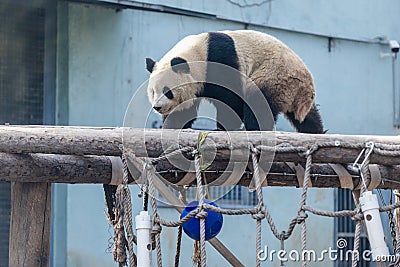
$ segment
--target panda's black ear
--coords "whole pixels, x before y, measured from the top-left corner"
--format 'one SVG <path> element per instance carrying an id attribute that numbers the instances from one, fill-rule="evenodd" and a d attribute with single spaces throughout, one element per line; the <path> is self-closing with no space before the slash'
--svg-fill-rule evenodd
<path id="1" fill-rule="evenodd" d="M 180 72 L 184 73 L 188 73 L 190 72 L 190 68 L 188 62 L 184 59 L 180 57 L 176 57 L 171 60 L 171 66 L 173 71 L 178 73 Z"/>
<path id="2" fill-rule="evenodd" d="M 153 70 L 156 62 L 152 59 L 150 58 L 146 58 L 146 68 L 151 74 Z"/>

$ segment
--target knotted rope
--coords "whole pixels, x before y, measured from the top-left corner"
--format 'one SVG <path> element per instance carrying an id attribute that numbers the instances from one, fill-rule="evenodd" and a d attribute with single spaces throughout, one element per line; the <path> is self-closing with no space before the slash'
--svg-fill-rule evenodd
<path id="1" fill-rule="evenodd" d="M 180 224 L 178 227 L 178 231 L 176 245 L 176 250 L 174 267 L 178 267 L 179 266 L 181 247 L 182 231 L 182 227 Z M 185 203 L 186 201 L 186 192 L 181 190 L 180 192 L 179 190 L 179 199 L 183 202 Z"/>
<path id="2" fill-rule="evenodd" d="M 374 143 L 370 142 L 366 144 L 366 148 L 363 149 L 353 165 L 354 166 L 358 163 L 358 159 L 365 153 L 365 155 L 364 159 L 361 164 L 357 164 L 360 172 L 361 178 L 361 184 L 362 184 L 360 192 L 361 194 L 367 191 L 367 187 L 366 182 L 370 177 L 369 168 L 369 164 L 370 160 L 369 157 L 372 152 L 374 147 Z M 352 267 L 357 267 L 359 260 L 359 250 L 361 231 L 361 220 L 357 221 L 354 236 L 354 241 L 352 263 Z M 361 213 L 361 207 L 359 203 L 356 208 L 357 211 Z"/>
<path id="3" fill-rule="evenodd" d="M 158 209 L 155 196 L 155 190 L 153 178 L 154 172 L 153 174 L 154 169 L 153 166 L 151 166 L 149 162 L 145 162 L 144 164 L 142 176 L 145 181 L 148 181 L 148 186 L 150 198 L 151 205 L 153 213 L 152 220 L 153 224 L 152 233 L 155 239 L 156 252 L 157 260 L 157 266 L 162 267 L 162 261 L 161 246 L 160 235 L 161 231 L 160 218 L 158 213 Z"/>
<path id="4" fill-rule="evenodd" d="M 148 184 L 149 195 L 153 212 L 153 229 L 157 258 L 157 265 L 162 267 L 160 235 L 161 226 L 178 227 L 177 252 L 175 258 L 175 266 L 179 266 L 180 243 L 182 232 L 181 226 L 191 218 L 195 217 L 200 220 L 200 240 L 198 244 L 200 252 L 198 262 L 199 266 L 206 266 L 205 233 L 205 219 L 207 215 L 206 209 L 226 215 L 239 215 L 250 214 L 256 221 L 256 250 L 261 251 L 261 222 L 265 217 L 274 236 L 282 243 L 290 237 L 297 224 L 301 224 L 301 248 L 304 253 L 307 247 L 307 229 L 306 224 L 307 212 L 322 216 L 335 217 L 349 216 L 356 221 L 356 226 L 353 250 L 358 252 L 360 242 L 361 224 L 363 217 L 359 206 L 354 210 L 345 210 L 333 212 L 321 211 L 306 205 L 307 195 L 311 174 L 312 154 L 320 148 L 327 147 L 339 147 L 360 148 L 365 155 L 363 164 L 359 165 L 360 174 L 365 181 L 369 176 L 369 154 L 373 152 L 381 155 L 394 156 L 400 156 L 400 146 L 392 146 L 377 144 L 372 147 L 336 142 L 312 145 L 310 148 L 298 147 L 282 144 L 275 147 L 259 145 L 255 147 L 242 144 L 225 144 L 217 145 L 217 149 L 225 148 L 234 149 L 250 149 L 251 159 L 253 166 L 253 177 L 255 184 L 258 202 L 257 207 L 244 209 L 225 209 L 204 203 L 205 195 L 202 174 L 201 157 L 199 150 L 192 147 L 179 147 L 175 150 L 171 149 L 159 157 L 151 159 L 145 163 L 142 173 L 143 181 Z M 279 232 L 267 208 L 264 204 L 258 158 L 261 152 L 268 151 L 275 151 L 279 153 L 294 152 L 305 156 L 306 162 L 304 180 L 300 203 L 297 215 L 290 222 L 287 230 Z M 197 187 L 197 193 L 199 200 L 198 208 L 192 211 L 183 218 L 177 221 L 168 221 L 159 217 L 155 195 L 155 189 L 154 180 L 157 174 L 153 165 L 160 161 L 181 153 L 194 156 Z M 133 251 L 133 243 L 137 242 L 132 229 L 132 212 L 130 194 L 127 184 L 129 175 L 126 164 L 125 151 L 123 159 L 124 175 L 123 184 L 117 188 L 115 203 L 115 218 L 112 222 L 115 232 L 114 240 L 115 244 L 113 253 L 120 266 L 127 263 L 126 248 L 129 253 L 129 266 L 136 266 L 136 257 Z M 400 207 L 400 201 L 390 205 L 385 205 L 380 208 L 381 212 L 392 210 Z M 213 145 L 202 145 L 201 150 L 216 149 Z M 358 258 L 353 258 L 352 266 L 357 266 Z M 400 242 L 397 242 L 396 253 L 400 253 Z M 302 257 L 302 266 L 307 266 L 307 260 Z M 257 256 L 256 265 L 260 267 L 261 263 Z M 365 182 L 362 186 L 362 190 L 366 191 Z M 125 230 L 128 238 L 125 238 Z M 399 266 L 397 262 L 395 266 Z M 398 233 L 397 238 L 400 238 Z"/>
<path id="5" fill-rule="evenodd" d="M 110 223 L 114 229 L 114 245 L 113 252 L 114 260 L 119 263 L 119 266 L 123 266 L 127 264 L 127 260 L 126 249 L 128 250 L 129 258 L 129 266 L 136 267 L 136 255 L 134 252 L 133 244 L 137 242 L 136 237 L 133 231 L 132 212 L 132 205 L 130 191 L 128 186 L 129 174 L 125 156 L 123 152 L 122 156 L 123 170 L 123 175 L 122 184 L 118 186 L 116 190 L 115 197 L 114 219 L 109 219 Z M 127 237 L 124 236 L 126 231 Z"/>
<path id="6" fill-rule="evenodd" d="M 257 256 L 259 251 L 261 251 L 261 220 L 265 218 L 265 211 L 263 201 L 260 173 L 259 166 L 257 158 L 258 151 L 250 144 L 251 155 L 252 159 L 253 169 L 254 169 L 253 178 L 255 182 L 257 197 L 258 198 L 257 213 L 253 214 L 252 217 L 257 220 L 256 221 L 256 266 L 258 267 L 261 265 L 261 261 L 259 257 Z"/>
<path id="7" fill-rule="evenodd" d="M 310 173 L 312 161 L 312 153 L 318 148 L 312 148 L 306 152 L 306 165 L 304 178 L 303 185 L 303 189 L 301 197 L 300 206 L 298 216 L 299 221 L 297 221 L 301 223 L 301 232 L 302 256 L 303 254 L 302 261 L 302 266 L 305 267 L 307 266 L 307 262 L 305 258 L 303 253 L 306 249 L 307 241 L 307 234 L 306 221 L 307 215 L 305 211 L 304 207 L 306 204 L 308 187 L 309 185 Z"/>
<path id="8" fill-rule="evenodd" d="M 195 248 L 193 261 L 198 264 L 202 267 L 206 267 L 206 260 L 205 237 L 205 219 L 208 214 L 204 209 L 204 203 L 205 195 L 203 186 L 202 181 L 201 171 L 200 156 L 197 151 L 194 152 L 195 160 L 196 179 L 197 185 L 197 194 L 199 199 L 198 202 L 198 206 L 197 213 L 195 217 L 200 220 L 200 239 L 199 243 L 200 257 L 200 263 L 198 257 L 196 254 L 196 250 Z"/>

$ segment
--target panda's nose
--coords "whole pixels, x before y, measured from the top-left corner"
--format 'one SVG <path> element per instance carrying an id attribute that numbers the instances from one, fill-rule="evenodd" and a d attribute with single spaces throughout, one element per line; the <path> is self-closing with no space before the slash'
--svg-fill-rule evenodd
<path id="1" fill-rule="evenodd" d="M 163 107 L 157 106 L 153 106 L 153 109 L 157 111 L 158 111 Z"/>

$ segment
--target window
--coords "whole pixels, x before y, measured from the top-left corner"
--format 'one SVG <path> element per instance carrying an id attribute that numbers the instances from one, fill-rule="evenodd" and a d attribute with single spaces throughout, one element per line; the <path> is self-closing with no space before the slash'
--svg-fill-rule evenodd
<path id="1" fill-rule="evenodd" d="M 337 240 L 342 239 L 346 240 L 347 246 L 343 249 L 348 250 L 353 250 L 354 241 L 355 223 L 350 217 L 335 217 L 335 235 L 334 246 L 337 250 Z M 348 189 L 335 189 L 335 211 L 346 210 L 351 210 L 355 209 L 355 205 L 352 194 L 352 191 Z M 356 266 L 365 267 L 370 266 L 370 263 L 361 259 L 362 251 L 369 249 L 369 242 L 367 237 L 362 229 L 360 240 L 360 245 L 359 250 L 360 254 L 360 263 Z M 338 259 L 333 266 L 338 267 L 351 267 L 351 261 L 342 260 Z"/>
<path id="2" fill-rule="evenodd" d="M 226 208 L 247 208 L 256 206 L 258 202 L 257 195 L 255 191 L 249 191 L 248 187 L 238 186 L 210 186 L 205 189 L 207 194 L 208 194 L 207 198 L 215 202 L 219 207 Z M 186 190 L 186 198 L 187 202 L 197 199 L 197 191 L 196 187 L 191 187 Z M 164 203 L 164 198 L 158 193 L 159 206 L 164 207 L 169 207 L 168 203 Z M 179 192 L 175 190 L 170 186 L 170 190 L 174 192 L 178 197 Z"/>
<path id="3" fill-rule="evenodd" d="M 21 124 L 43 124 L 44 90 L 44 64 L 45 42 L 45 8 L 42 1 L 16 1 L 0 0 L 0 112 L 0 123 Z M 10 183 L 6 182 L 0 182 L 0 266 L 8 266 L 9 229 L 11 202 Z"/>

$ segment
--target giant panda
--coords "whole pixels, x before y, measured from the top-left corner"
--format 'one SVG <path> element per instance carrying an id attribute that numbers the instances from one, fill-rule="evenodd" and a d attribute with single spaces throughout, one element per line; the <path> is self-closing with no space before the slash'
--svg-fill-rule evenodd
<path id="1" fill-rule="evenodd" d="M 175 114 L 175 118 L 181 122 L 170 121 L 170 128 L 190 128 L 197 115 L 198 103 L 197 99 L 205 98 L 216 104 L 218 128 L 224 130 L 237 130 L 242 122 L 246 130 L 270 130 L 261 125 L 260 121 L 269 114 L 274 123 L 279 113 L 283 113 L 298 132 L 309 133 L 323 133 L 323 127 L 320 115 L 314 101 L 315 95 L 313 77 L 303 61 L 286 45 L 271 35 L 251 30 L 209 32 L 187 36 L 180 41 L 157 62 L 150 58 L 146 58 L 146 67 L 150 74 L 148 86 L 148 97 L 153 109 L 164 116 L 164 120 Z M 232 74 L 228 77 L 223 73 L 218 73 L 218 69 L 211 69 L 211 62 L 221 64 L 235 70 L 237 74 Z M 209 81 L 219 75 L 224 80 L 229 80 L 235 89 L 231 90 Z M 261 102 L 267 102 L 269 106 L 261 111 L 257 118 L 253 106 L 261 106 Z M 234 122 L 230 122 L 226 115 L 228 109 L 232 110 L 238 119 Z M 257 89 L 245 82 L 241 76 L 248 77 Z M 196 62 L 207 62 L 205 67 L 197 67 Z"/>

